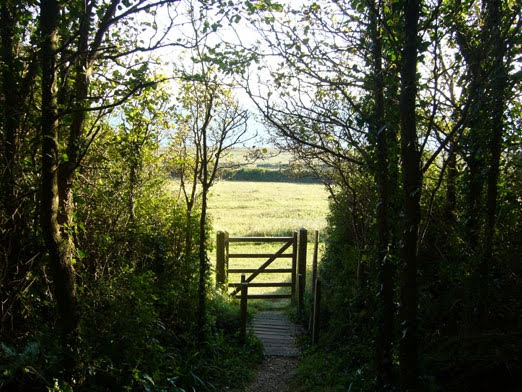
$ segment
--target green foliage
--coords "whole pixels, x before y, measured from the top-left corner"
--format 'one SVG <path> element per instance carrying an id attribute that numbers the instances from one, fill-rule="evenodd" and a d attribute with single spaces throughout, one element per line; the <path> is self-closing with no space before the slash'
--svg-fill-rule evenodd
<path id="1" fill-rule="evenodd" d="M 319 392 L 327 391 L 329 392 L 335 392 L 372 390 L 371 385 L 372 369 L 368 367 L 371 362 L 371 351 L 357 340 L 354 339 L 349 342 L 345 342 L 334 349 L 329 345 L 322 345 L 315 348 L 308 348 L 304 354 L 304 358 L 299 365 L 295 391 Z"/>
<path id="2" fill-rule="evenodd" d="M 246 345 L 240 345 L 238 336 L 239 314 L 236 304 L 231 304 L 219 297 L 210 300 L 209 309 L 212 331 L 205 346 L 199 348 L 193 337 L 196 332 L 186 328 L 176 330 L 162 314 L 173 304 L 159 304 L 158 295 L 162 295 L 164 289 L 150 272 L 139 275 L 127 273 L 112 285 L 98 284 L 94 299 L 84 295 L 82 328 L 84 333 L 82 345 L 78 349 L 78 354 L 84 362 L 85 372 L 75 390 L 96 391 L 115 390 L 186 391 L 190 390 L 207 391 L 224 390 L 247 382 L 252 376 L 252 368 L 262 360 L 262 347 L 256 338 L 249 334 Z M 0 357 L 0 390 L 33 390 L 69 391 L 73 389 L 61 376 L 60 362 L 61 350 L 52 331 L 43 329 L 40 334 L 16 347 L 2 343 Z"/>
<path id="3" fill-rule="evenodd" d="M 377 243 L 377 192 L 375 184 L 380 170 L 379 137 L 386 134 L 387 180 L 399 184 L 400 106 L 404 60 L 417 61 L 415 80 L 415 135 L 403 145 L 419 144 L 423 186 L 405 195 L 422 193 L 417 272 L 407 277 L 419 325 L 417 348 L 421 391 L 474 391 L 518 389 L 522 377 L 521 294 L 522 182 L 520 84 L 520 1 L 441 1 L 437 7 L 421 6 L 416 58 L 406 58 L 404 14 L 406 1 L 378 2 L 357 0 L 284 5 L 268 1 L 182 3 L 191 9 L 192 40 L 161 41 L 170 36 L 157 22 L 157 12 L 166 9 L 142 1 L 61 2 L 57 23 L 58 50 L 47 52 L 56 61 L 51 68 L 42 67 L 41 10 L 50 4 L 43 2 L 6 0 L 0 7 L 0 386 L 1 390 L 97 391 L 114 390 L 189 391 L 226 390 L 249 376 L 249 366 L 260 359 L 260 345 L 251 335 L 246 346 L 237 346 L 238 315 L 236 306 L 212 291 L 204 249 L 211 249 L 210 228 L 198 194 L 204 174 L 199 163 L 204 163 L 211 175 L 204 186 L 211 186 L 220 155 L 245 135 L 248 115 L 235 99 L 230 74 L 259 77 L 260 85 L 244 83 L 275 132 L 274 143 L 282 143 L 320 176 L 328 166 L 324 179 L 332 195 L 326 252 L 319 272 L 324 285 L 321 344 L 306 350 L 299 376 L 302 390 L 375 391 L 375 350 L 381 329 L 384 290 L 378 284 L 385 268 Z M 316 184 L 284 184 L 295 197 L 281 204 L 283 183 L 244 191 L 247 181 L 228 192 L 227 219 L 221 228 L 241 234 L 287 234 L 304 223 L 322 228 L 325 194 Z M 59 223 L 52 235 L 64 239 L 60 247 L 74 250 L 71 284 L 63 289 L 76 296 L 81 316 L 79 340 L 61 337 L 56 276 L 52 267 L 70 263 L 68 258 L 50 257 L 43 240 L 42 209 L 42 181 L 42 164 L 50 151 L 42 152 L 42 128 L 55 122 L 58 161 L 49 167 L 62 181 L 52 199 L 60 204 Z M 399 189 L 390 192 L 387 259 L 392 267 L 393 330 L 391 334 L 392 382 L 397 383 L 398 347 L 404 342 L 398 269 L 402 230 L 415 230 L 416 224 L 404 228 Z M 165 45 L 196 48 L 180 77 L 179 108 L 175 113 L 167 90 L 150 73 L 157 60 L 147 56 L 151 49 Z M 226 19 L 239 27 L 246 19 L 258 25 L 263 42 L 248 48 L 214 40 L 213 33 L 226 30 Z M 233 173 L 235 180 L 288 181 L 291 177 L 266 165 Z M 196 309 L 208 298 L 204 344 L 197 344 Z M 43 90 L 56 98 L 58 115 L 42 119 Z M 194 185 L 192 199 L 169 179 L 172 172 Z M 163 156 L 162 134 L 174 128 L 169 162 Z M 46 75 L 57 82 L 51 89 L 39 88 Z M 78 359 L 74 369 L 64 369 L 64 357 Z M 209 139 L 205 149 L 196 131 L 204 130 Z M 271 220 L 265 227 L 259 227 L 259 214 Z M 261 53 L 270 53 L 270 61 L 263 65 Z M 260 188 L 276 195 L 269 202 Z M 254 215 L 243 212 L 257 202 Z M 450 155 L 456 159 L 450 178 Z M 199 271 L 206 284 L 198 288 Z"/>
<path id="4" fill-rule="evenodd" d="M 423 200 L 423 212 L 431 218 L 424 227 L 419 256 L 421 262 L 418 279 L 420 290 L 419 316 L 421 332 L 420 347 L 421 385 L 426 391 L 490 390 L 499 387 L 509 389 L 520 375 L 518 371 L 521 363 L 520 335 L 511 327 L 519 323 L 520 307 L 519 283 L 512 277 L 521 270 L 515 261 L 516 255 L 506 253 L 508 249 L 515 250 L 519 245 L 515 243 L 520 233 L 520 224 L 512 219 L 520 219 L 519 197 L 520 187 L 513 177 L 518 155 L 514 154 L 504 166 L 501 179 L 503 196 L 499 198 L 499 209 L 507 222 L 499 222 L 498 234 L 504 241 L 497 251 L 497 260 L 503 261 L 488 274 L 494 285 L 486 303 L 480 303 L 480 277 L 477 272 L 477 260 L 466 246 L 465 217 L 465 193 L 458 190 L 467 185 L 461 176 L 457 182 L 457 210 L 449 218 L 446 211 L 445 186 L 437 183 L 438 173 L 434 170 L 427 173 L 423 193 L 427 194 Z M 325 253 L 319 271 L 323 285 L 321 340 L 317 346 L 307 348 L 300 366 L 297 384 L 304 390 L 347 390 L 374 391 L 374 357 L 377 320 L 376 315 L 379 287 L 375 286 L 378 270 L 374 259 L 373 228 L 356 221 L 350 211 L 351 199 L 339 197 L 331 207 Z M 400 337 L 395 337 L 393 345 L 393 376 L 398 378 L 398 346 Z M 366 227 L 366 240 L 360 243 L 356 242 L 358 227 Z M 367 188 L 359 187 L 360 195 L 373 193 Z M 487 325 L 487 332 L 480 332 L 478 324 Z M 487 322 L 482 312 L 485 306 L 488 310 Z M 395 297 L 400 289 L 395 286 Z"/>
<path id="5" fill-rule="evenodd" d="M 74 189 L 76 207 L 73 224 L 68 227 L 76 245 L 75 266 L 81 322 L 81 340 L 72 349 L 81 366 L 72 380 L 62 371 L 64 349 L 56 335 L 54 320 L 55 305 L 50 294 L 43 258 L 42 270 L 28 275 L 30 287 L 21 299 L 28 310 L 20 336 L 6 334 L 1 336 L 0 367 L 0 390 L 102 391 L 106 390 L 207 391 L 223 390 L 249 380 L 251 367 L 260 360 L 262 352 L 259 342 L 250 335 L 245 346 L 238 345 L 239 313 L 236 305 L 216 296 L 209 289 L 208 333 L 205 345 L 198 346 L 196 322 L 198 279 L 199 210 L 197 203 L 189 215 L 184 200 L 179 198 L 179 189 L 165 186 L 170 177 L 159 148 L 159 132 L 166 128 L 166 120 L 155 105 L 163 98 L 146 93 L 118 112 L 119 120 L 115 126 L 111 120 L 102 124 L 79 171 L 79 180 Z M 208 235 L 209 226 L 204 238 L 211 251 Z"/>
<path id="6" fill-rule="evenodd" d="M 328 220 L 326 247 L 319 269 L 319 275 L 322 282 L 321 325 L 321 339 L 319 345 L 306 350 L 298 371 L 298 384 L 302 385 L 302 391 L 344 391 L 348 390 L 361 391 L 374 391 L 373 364 L 375 333 L 375 317 L 377 289 L 373 284 L 376 274 L 375 267 L 372 262 L 372 253 L 368 250 L 362 249 L 354 240 L 358 235 L 353 229 L 360 228 L 361 232 L 368 233 L 370 217 L 349 213 L 353 202 L 342 190 L 330 205 L 330 213 Z M 360 193 L 372 193 L 370 189 L 361 187 Z M 311 303 L 311 297 L 306 300 Z"/>
<path id="7" fill-rule="evenodd" d="M 244 181 L 267 182 L 284 182 L 307 183 L 321 183 L 320 179 L 311 174 L 301 174 L 297 175 L 287 170 L 287 171 L 272 170 L 268 168 L 241 168 L 241 169 L 233 171 L 229 173 L 223 173 L 223 179 L 230 181 Z"/>

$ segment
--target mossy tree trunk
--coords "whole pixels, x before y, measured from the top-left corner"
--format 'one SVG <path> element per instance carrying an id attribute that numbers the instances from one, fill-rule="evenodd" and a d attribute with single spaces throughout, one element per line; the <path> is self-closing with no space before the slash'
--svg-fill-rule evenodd
<path id="1" fill-rule="evenodd" d="M 79 314 L 72 260 L 72 245 L 67 232 L 65 232 L 59 222 L 59 215 L 60 199 L 58 173 L 59 163 L 59 147 L 58 134 L 59 124 L 57 107 L 56 68 L 56 54 L 58 43 L 57 31 L 59 12 L 59 7 L 56 0 L 43 0 L 41 4 L 40 25 L 41 30 L 42 98 L 41 123 L 42 139 L 42 184 L 41 207 L 41 225 L 44 239 L 49 255 L 49 266 L 53 282 L 52 287 L 57 306 L 58 322 L 63 339 L 64 351 L 63 364 L 69 378 L 73 377 L 69 372 L 74 369 L 76 360 L 72 350 L 79 334 Z"/>
<path id="2" fill-rule="evenodd" d="M 402 169 L 403 203 L 404 222 L 401 253 L 402 262 L 401 281 L 401 301 L 400 316 L 401 320 L 400 363 L 401 383 L 403 391 L 417 391 L 419 370 L 418 363 L 418 292 L 417 281 L 418 259 L 417 244 L 420 219 L 420 200 L 422 181 L 420 154 L 418 146 L 416 122 L 417 66 L 418 40 L 418 28 L 420 4 L 420 0 L 407 0 L 404 4 L 404 29 L 401 76 L 400 114 L 401 124 L 401 147 Z"/>

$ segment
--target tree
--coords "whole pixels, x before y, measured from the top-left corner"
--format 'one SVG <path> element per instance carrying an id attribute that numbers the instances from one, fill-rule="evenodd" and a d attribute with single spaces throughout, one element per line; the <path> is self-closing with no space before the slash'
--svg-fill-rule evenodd
<path id="1" fill-rule="evenodd" d="M 157 151 L 161 139 L 167 135 L 170 120 L 169 95 L 165 87 L 156 85 L 149 89 L 145 90 L 138 96 L 132 97 L 121 107 L 118 130 L 118 137 L 120 141 L 119 151 L 121 158 L 126 160 L 128 167 L 128 192 L 127 201 L 130 221 L 133 226 L 136 218 L 135 214 L 136 192 L 142 181 L 142 173 L 144 165 L 151 155 Z M 160 76 L 152 76 L 149 80 L 161 80 Z"/>
<path id="2" fill-rule="evenodd" d="M 199 239 L 198 248 L 199 270 L 199 285 L 198 330 L 202 334 L 199 338 L 204 339 L 204 334 L 206 330 L 206 290 L 209 268 L 207 249 L 207 207 L 209 190 L 217 178 L 218 170 L 221 166 L 221 160 L 228 150 L 239 143 L 245 136 L 248 116 L 247 111 L 242 109 L 233 98 L 229 89 L 220 85 L 216 74 L 212 74 L 210 70 L 204 69 L 204 73 L 194 80 L 187 80 L 182 84 L 181 101 L 181 112 L 177 127 L 183 141 L 181 152 L 182 156 L 177 172 L 180 179 L 189 215 L 197 196 L 200 200 L 201 206 L 199 225 Z M 191 165 L 187 170 L 186 161 Z"/>
<path id="3" fill-rule="evenodd" d="M 59 155 L 58 101 L 56 91 L 57 76 L 56 71 L 56 56 L 58 44 L 58 35 L 59 3 L 54 0 L 48 0 L 41 3 L 40 19 L 42 38 L 41 48 L 42 78 L 42 179 L 41 224 L 46 245 L 49 252 L 51 273 L 54 281 L 53 287 L 57 305 L 57 311 L 62 335 L 67 345 L 76 345 L 75 341 L 79 332 L 79 315 L 72 263 L 72 247 L 67 234 L 63 231 L 59 221 L 59 181 L 58 177 Z M 74 357 L 68 349 L 64 364 L 69 367 Z"/>
<path id="4" fill-rule="evenodd" d="M 465 225 L 468 254 L 472 258 L 474 286 L 478 294 L 473 301 L 481 304 L 477 307 L 470 304 L 470 308 L 480 309 L 481 321 L 475 325 L 485 327 L 488 310 L 486 306 L 491 278 L 491 273 L 495 268 L 493 249 L 498 197 L 498 182 L 503 140 L 505 133 L 505 115 L 510 96 L 515 90 L 509 86 L 515 79 L 509 72 L 512 67 L 517 46 L 514 32 L 520 24 L 520 3 L 516 2 L 506 7 L 500 1 L 485 2 L 478 8 L 471 2 L 457 0 L 456 4 L 460 12 L 455 13 L 453 23 L 449 28 L 454 32 L 455 38 L 465 63 L 466 91 L 470 115 L 462 125 L 463 140 L 459 147 L 462 156 L 466 164 L 466 188 L 467 204 Z M 472 18 L 462 17 L 466 12 L 472 14 Z"/>
<path id="5" fill-rule="evenodd" d="M 179 108 L 175 133 L 172 138 L 171 148 L 174 159 L 174 170 L 180 181 L 181 189 L 187 208 L 187 222 L 191 221 L 194 208 L 198 200 L 200 204 L 199 218 L 198 257 L 199 269 L 197 327 L 200 344 L 205 342 L 207 329 L 206 310 L 209 263 L 207 252 L 208 199 L 209 191 L 216 179 L 223 164 L 223 158 L 231 148 L 248 140 L 247 131 L 248 111 L 242 108 L 232 94 L 234 84 L 227 80 L 225 73 L 219 73 L 211 59 L 212 48 L 210 44 L 212 33 L 217 31 L 223 19 L 223 15 L 217 14 L 218 21 L 211 23 L 210 19 L 215 16 L 212 12 L 212 4 L 203 4 L 199 7 L 193 4 L 188 4 L 189 18 L 192 31 L 190 56 L 191 64 L 181 68 L 178 100 Z M 186 248 L 191 249 L 192 237 L 186 236 Z"/>
<path id="6" fill-rule="evenodd" d="M 514 103 L 510 99 L 520 78 L 519 63 L 513 53 L 520 53 L 520 2 L 435 1 L 431 2 L 409 1 L 391 3 L 367 1 L 310 2 L 295 7 L 273 3 L 246 3 L 246 12 L 263 41 L 256 46 L 243 45 L 229 63 L 252 59 L 261 62 L 243 73 L 245 87 L 281 146 L 291 151 L 314 170 L 327 167 L 321 174 L 336 197 L 332 204 L 333 216 L 333 249 L 322 264 L 341 268 L 345 282 L 341 289 L 350 298 L 338 299 L 346 311 L 332 315 L 332 329 L 356 322 L 358 294 L 369 293 L 363 308 L 372 314 L 376 332 L 366 332 L 367 342 L 375 342 L 376 382 L 381 390 L 394 383 L 392 358 L 398 345 L 402 389 L 422 390 L 418 363 L 435 339 L 441 325 L 447 328 L 443 339 L 451 340 L 455 334 L 486 327 L 485 319 L 492 315 L 493 293 L 487 294 L 492 274 L 502 274 L 494 263 L 496 226 L 499 199 L 498 186 L 505 154 L 502 141 L 506 134 L 505 124 L 512 121 Z M 359 236 L 339 225 L 352 226 L 354 221 L 364 224 L 362 214 L 375 199 L 375 212 L 369 214 L 369 236 Z M 399 316 L 395 318 L 395 290 L 397 286 L 393 270 L 393 259 L 399 249 L 401 270 Z M 357 180 L 358 173 L 372 174 L 376 197 L 367 197 Z M 354 288 L 352 274 L 358 278 L 361 264 L 371 270 L 364 280 L 367 286 Z M 472 317 L 454 318 L 463 302 Z M 377 261 L 373 265 L 356 260 L 362 253 Z M 343 280 L 325 267 L 333 286 Z M 445 309 L 441 317 L 430 314 L 437 305 Z M 352 332 L 359 335 L 361 325 L 353 325 Z M 334 253 L 342 248 L 344 258 Z M 397 169 L 400 154 L 401 170 Z"/>
<path id="7" fill-rule="evenodd" d="M 377 385 L 379 389 L 384 390 L 393 385 L 392 368 L 392 346 L 394 339 L 394 285 L 393 247 L 395 247 L 393 235 L 390 222 L 392 222 L 393 199 L 397 197 L 398 191 L 393 172 L 397 164 L 396 156 L 393 152 L 394 148 L 397 143 L 393 129 L 395 125 L 385 120 L 385 71 L 383 65 L 383 39 L 385 20 L 384 8 L 381 2 L 369 2 L 368 6 L 370 38 L 372 43 L 372 59 L 373 63 L 372 82 L 372 87 L 374 111 L 369 137 L 375 145 L 376 153 L 374 168 L 375 182 L 378 194 L 378 201 L 376 209 L 377 241 L 377 259 L 379 282 L 381 289 L 379 293 L 380 300 L 377 312 L 378 328 L 376 343 L 376 367 Z"/>
<path id="8" fill-rule="evenodd" d="M 508 48 L 513 47 L 512 36 L 513 28 L 520 27 L 521 21 L 518 17 L 518 27 L 513 27 L 513 23 L 519 14 L 522 7 L 520 3 L 509 9 L 502 5 L 501 1 L 486 2 L 485 12 L 486 16 L 485 30 L 489 33 L 487 39 L 491 59 L 490 72 L 487 82 L 487 93 L 489 104 L 489 118 L 488 125 L 490 129 L 490 135 L 487 141 L 489 151 L 486 189 L 484 241 L 482 259 L 480 269 L 484 285 L 481 298 L 484 302 L 488 298 L 490 287 L 489 271 L 495 267 L 493 261 L 493 248 L 495 233 L 497 210 L 499 172 L 503 140 L 505 133 L 505 115 L 510 95 L 508 71 L 512 65 L 514 52 Z M 484 310 L 484 317 L 487 317 L 488 310 Z"/>
<path id="9" fill-rule="evenodd" d="M 78 168 L 90 144 L 97 133 L 97 127 L 86 128 L 87 113 L 115 107 L 143 88 L 154 83 L 142 79 L 146 66 L 130 62 L 126 64 L 120 61 L 128 54 L 140 51 L 147 52 L 161 45 L 162 36 L 159 41 L 151 41 L 149 46 L 141 47 L 127 36 L 110 28 L 135 15 L 155 9 L 168 1 L 149 2 L 143 1 L 126 5 L 117 0 L 99 4 L 95 1 L 85 2 L 75 2 L 65 5 L 53 0 L 40 2 L 42 84 L 42 179 L 41 224 L 44 238 L 49 254 L 49 264 L 53 279 L 53 290 L 57 306 L 58 318 L 68 352 L 74 345 L 79 332 L 80 317 L 77 303 L 73 263 L 75 251 L 72 235 L 74 223 L 74 196 L 73 191 Z M 95 102 L 104 101 L 104 97 L 92 97 L 91 76 L 100 67 L 112 58 L 116 63 L 127 66 L 129 75 L 134 77 L 123 79 L 116 67 L 113 72 L 115 86 L 121 83 L 123 88 L 98 107 L 92 106 Z M 65 359 L 64 363 L 68 368 L 74 363 L 72 356 Z"/>
<path id="10" fill-rule="evenodd" d="M 401 157 L 402 165 L 403 209 L 404 217 L 401 256 L 402 261 L 401 282 L 401 330 L 400 363 L 402 387 L 404 391 L 416 391 L 418 387 L 418 323 L 417 319 L 418 295 L 417 279 L 418 267 L 418 252 L 417 245 L 420 220 L 420 201 L 422 182 L 421 164 L 416 125 L 417 67 L 418 46 L 418 29 L 420 6 L 420 0 L 407 0 L 404 6 L 404 15 L 405 19 L 403 45 L 401 73 L 400 113 L 401 121 Z"/>

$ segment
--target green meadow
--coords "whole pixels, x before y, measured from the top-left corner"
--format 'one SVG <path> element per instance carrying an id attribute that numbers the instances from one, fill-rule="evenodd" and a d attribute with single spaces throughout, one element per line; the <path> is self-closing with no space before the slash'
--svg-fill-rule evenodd
<path id="1" fill-rule="evenodd" d="M 315 230 L 323 232 L 326 226 L 326 216 L 328 212 L 328 194 L 323 185 L 318 184 L 271 182 L 219 181 L 213 186 L 209 202 L 209 213 L 215 232 L 220 230 L 227 231 L 231 237 L 256 236 L 291 236 L 295 230 L 303 227 L 308 230 L 308 266 L 311 266 L 313 251 L 313 234 Z M 230 253 L 275 253 L 282 244 L 274 244 L 230 243 Z M 258 268 L 266 259 L 230 259 L 230 268 Z M 274 281 L 278 282 L 291 280 L 289 274 L 262 274 L 254 279 L 259 282 Z M 253 294 L 260 293 L 288 293 L 290 288 L 251 288 L 249 292 Z M 271 264 L 269 268 L 282 268 L 291 266 L 291 259 L 285 258 L 276 260 Z M 240 276 L 232 274 L 228 279 L 232 282 L 239 282 Z M 211 257 L 215 263 L 215 251 Z M 319 243 L 319 249 L 322 250 L 323 244 Z"/>
<path id="2" fill-rule="evenodd" d="M 302 227 L 312 230 L 323 230 L 326 225 L 326 216 L 328 209 L 328 195 L 323 184 L 310 184 L 275 182 L 220 181 L 213 186 L 209 202 L 209 214 L 212 220 L 214 229 L 228 231 L 231 236 L 287 236 Z"/>

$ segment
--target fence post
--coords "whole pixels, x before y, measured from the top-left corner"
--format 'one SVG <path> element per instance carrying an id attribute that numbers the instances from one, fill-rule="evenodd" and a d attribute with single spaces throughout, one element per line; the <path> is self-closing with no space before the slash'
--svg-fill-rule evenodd
<path id="1" fill-rule="evenodd" d="M 317 343 L 319 338 L 320 316 L 320 312 L 321 290 L 321 281 L 316 279 L 315 284 L 314 297 L 313 308 L 313 312 L 312 335 L 312 342 L 313 344 Z"/>
<path id="2" fill-rule="evenodd" d="M 314 297 L 315 291 L 315 282 L 317 279 L 317 275 L 318 253 L 318 248 L 319 234 L 318 230 L 315 230 L 314 235 L 314 247 L 312 263 L 312 298 Z"/>
<path id="3" fill-rule="evenodd" d="M 298 236 L 298 232 L 294 231 L 293 235 L 292 254 L 292 262 L 291 291 L 292 300 L 295 304 L 296 298 L 296 291 L 297 269 L 297 252 Z"/>
<path id="4" fill-rule="evenodd" d="M 226 230 L 224 233 L 225 240 L 224 238 L 225 244 L 225 251 L 224 249 L 225 254 L 224 259 L 225 257 L 225 284 L 228 284 L 228 279 L 229 259 L 229 234 Z"/>
<path id="5" fill-rule="evenodd" d="M 226 281 L 225 256 L 225 232 L 218 230 L 216 240 L 216 287 L 223 287 Z"/>
<path id="6" fill-rule="evenodd" d="M 301 316 L 302 313 L 303 307 L 303 296 L 298 293 L 301 293 L 302 292 L 301 288 L 303 287 L 303 278 L 302 274 L 298 274 L 297 277 L 297 293 L 298 291 L 297 300 L 297 308 L 298 312 Z"/>
<path id="7" fill-rule="evenodd" d="M 246 275 L 243 273 L 241 276 L 241 291 L 240 314 L 240 344 L 244 344 L 246 340 L 246 335 L 247 313 L 247 306 L 248 286 L 248 282 L 246 282 Z"/>
<path id="8" fill-rule="evenodd" d="M 312 299 L 315 300 L 315 288 L 317 277 L 318 252 L 319 233 L 318 230 L 315 230 L 314 235 L 314 248 L 312 262 Z M 309 320 L 308 330 L 311 331 L 313 328 L 313 322 L 314 302 L 311 305 L 311 310 Z"/>
<path id="9" fill-rule="evenodd" d="M 304 227 L 299 230 L 298 241 L 298 264 L 297 273 L 299 277 L 298 282 L 298 308 L 300 312 L 302 308 L 306 283 L 306 271 L 307 239 L 307 231 Z"/>

